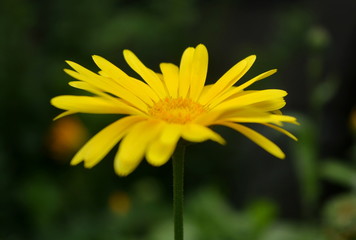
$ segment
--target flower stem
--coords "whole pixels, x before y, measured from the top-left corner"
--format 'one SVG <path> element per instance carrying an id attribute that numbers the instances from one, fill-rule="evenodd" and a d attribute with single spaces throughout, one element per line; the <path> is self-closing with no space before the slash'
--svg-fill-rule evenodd
<path id="1" fill-rule="evenodd" d="M 173 202 L 174 224 L 174 232 L 175 240 L 183 240 L 184 231 L 183 230 L 183 203 L 184 169 L 184 162 L 185 148 L 184 144 L 178 143 L 175 151 L 173 155 Z"/>

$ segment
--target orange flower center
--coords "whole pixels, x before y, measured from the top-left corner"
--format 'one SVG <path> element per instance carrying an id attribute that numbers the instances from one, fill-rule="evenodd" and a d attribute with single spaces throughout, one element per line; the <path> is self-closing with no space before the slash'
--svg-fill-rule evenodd
<path id="1" fill-rule="evenodd" d="M 172 123 L 184 124 L 192 121 L 196 118 L 207 110 L 200 104 L 195 102 L 190 99 L 186 98 L 174 98 L 176 99 L 169 98 L 165 98 L 155 103 L 153 107 L 149 111 L 149 115 L 155 118 L 163 120 L 167 122 Z"/>

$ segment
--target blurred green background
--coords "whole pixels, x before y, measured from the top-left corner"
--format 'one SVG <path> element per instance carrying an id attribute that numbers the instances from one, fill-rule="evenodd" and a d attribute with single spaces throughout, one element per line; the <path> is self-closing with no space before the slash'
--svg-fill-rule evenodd
<path id="1" fill-rule="evenodd" d="M 134 240 L 173 240 L 171 200 L 171 163 L 157 169 L 143 162 L 134 173 L 125 178 L 116 177 L 112 168 L 113 152 L 92 170 L 69 166 L 70 158 L 83 142 L 113 120 L 113 116 L 80 115 L 53 122 L 52 118 L 61 112 L 48 104 L 52 97 L 63 94 L 81 94 L 67 85 L 70 78 L 61 70 L 66 67 L 64 60 L 73 60 L 95 71 L 95 66 L 90 56 L 96 54 L 103 56 L 131 74 L 132 72 L 122 58 L 122 49 L 132 49 L 147 66 L 158 72 L 160 62 L 178 62 L 185 47 L 205 43 L 210 53 L 208 81 L 212 83 L 238 61 L 251 54 L 257 54 L 257 62 L 241 82 L 268 69 L 279 68 L 278 74 L 252 86 L 256 89 L 279 88 L 289 91 L 285 113 L 297 116 L 302 126 L 287 126 L 299 139 L 298 144 L 265 128 L 256 128 L 281 146 L 288 156 L 282 161 L 270 156 L 253 143 L 233 131 L 217 129 L 228 141 L 227 147 L 208 142 L 191 146 L 187 153 L 186 172 L 185 223 L 187 240 L 334 240 L 356 239 L 356 111 L 355 104 L 356 2 L 352 0 L 299 1 L 197 0 L 76 0 L 1 0 L 0 5 L 0 122 L 0 240 L 109 240 L 113 239 Z"/>

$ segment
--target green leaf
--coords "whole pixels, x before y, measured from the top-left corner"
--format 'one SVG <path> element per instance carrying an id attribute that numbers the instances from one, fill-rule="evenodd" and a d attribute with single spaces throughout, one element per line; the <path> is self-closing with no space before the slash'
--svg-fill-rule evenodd
<path id="1" fill-rule="evenodd" d="M 356 169 L 351 168 L 347 165 L 337 160 L 331 160 L 324 162 L 321 166 L 321 174 L 324 178 L 336 183 L 338 183 L 344 186 L 349 187 L 356 189 Z"/>

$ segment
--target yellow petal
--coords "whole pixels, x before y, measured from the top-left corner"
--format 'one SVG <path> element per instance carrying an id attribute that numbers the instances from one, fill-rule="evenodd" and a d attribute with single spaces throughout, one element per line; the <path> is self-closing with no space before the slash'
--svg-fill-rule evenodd
<path id="1" fill-rule="evenodd" d="M 87 77 L 86 76 L 79 73 L 70 69 L 64 69 L 64 72 L 74 78 L 78 80 L 85 81 L 86 81 Z"/>
<path id="2" fill-rule="evenodd" d="M 206 104 L 210 102 L 212 100 L 218 97 L 222 94 L 237 82 L 250 68 L 253 64 L 256 58 L 256 55 L 252 55 L 239 62 L 235 65 L 227 72 L 210 88 L 208 93 L 203 96 L 205 97 L 200 98 L 199 101 L 202 104 Z"/>
<path id="3" fill-rule="evenodd" d="M 82 81 L 70 81 L 72 82 L 67 83 L 71 86 L 75 88 L 87 91 L 93 93 L 97 94 L 102 91 L 99 90 L 99 89 L 93 86 L 86 82 Z"/>
<path id="4" fill-rule="evenodd" d="M 295 117 L 290 116 L 286 115 L 272 114 L 271 113 L 271 118 L 276 121 L 283 122 L 291 123 L 294 124 L 299 125 L 299 124 L 296 119 Z"/>
<path id="5" fill-rule="evenodd" d="M 217 105 L 227 99 L 231 97 L 233 97 L 234 94 L 237 94 L 249 86 L 257 81 L 261 80 L 273 74 L 278 70 L 274 69 L 269 71 L 268 71 L 261 74 L 248 81 L 243 84 L 233 88 L 230 89 L 232 90 L 226 91 L 221 95 L 218 97 L 216 97 L 210 101 L 209 105 L 212 107 L 213 107 Z"/>
<path id="6" fill-rule="evenodd" d="M 66 61 L 66 63 L 72 67 L 75 71 L 70 70 L 68 69 L 64 69 L 65 72 L 74 78 L 78 79 L 79 80 L 84 81 L 101 90 L 105 92 L 109 92 L 110 93 L 115 94 L 114 89 L 115 91 L 115 85 L 111 82 L 109 81 L 105 78 L 95 73 L 76 63 L 71 61 Z"/>
<path id="7" fill-rule="evenodd" d="M 78 152 L 74 157 L 71 162 L 72 165 L 75 165 L 79 163 L 84 160 L 85 162 L 85 167 L 91 168 L 98 163 L 112 148 L 123 136 L 133 126 L 138 122 L 144 120 L 144 118 L 140 116 L 130 116 L 122 118 L 106 127 L 89 140 Z"/>
<path id="8" fill-rule="evenodd" d="M 192 64 L 194 56 L 195 49 L 191 47 L 188 47 L 184 52 L 181 59 L 179 71 L 179 88 L 178 93 L 180 97 L 187 97 L 191 82 L 191 78 Z"/>
<path id="9" fill-rule="evenodd" d="M 167 88 L 169 94 L 172 98 L 176 98 L 178 96 L 179 76 L 179 70 L 177 66 L 173 64 L 167 63 L 161 63 L 160 66 L 161 71 L 162 71 L 164 82 Z"/>
<path id="10" fill-rule="evenodd" d="M 298 139 L 292 134 L 286 130 L 277 126 L 273 125 L 274 124 L 264 123 L 263 125 L 267 126 L 276 130 L 286 135 L 292 139 L 296 141 L 298 141 Z"/>
<path id="11" fill-rule="evenodd" d="M 201 44 L 199 44 L 196 48 L 194 54 L 192 65 L 190 85 L 190 91 L 189 95 L 192 100 L 196 101 L 200 95 L 205 84 L 206 76 L 207 76 L 208 64 L 208 54 L 207 50 L 205 46 Z"/>
<path id="12" fill-rule="evenodd" d="M 163 82 L 163 74 L 155 72 L 155 73 L 162 82 L 164 86 L 165 84 Z"/>
<path id="13" fill-rule="evenodd" d="M 109 77 L 113 79 L 122 86 L 131 92 L 137 95 L 137 96 L 148 104 L 152 104 L 152 100 L 158 101 L 159 99 L 158 97 L 150 87 L 141 81 L 140 81 L 129 76 L 120 69 L 113 64 L 107 60 L 99 56 L 95 55 L 93 56 L 92 56 L 94 61 L 101 70 Z"/>
<path id="14" fill-rule="evenodd" d="M 214 123 L 220 119 L 221 119 L 221 115 L 224 114 L 224 111 L 220 111 L 210 110 L 212 111 L 208 111 L 201 114 L 195 119 L 194 119 L 192 123 L 193 123 L 205 126 L 213 125 Z"/>
<path id="15" fill-rule="evenodd" d="M 261 110 L 266 112 L 270 112 L 278 110 L 284 107 L 286 104 L 285 100 L 282 98 L 275 98 L 277 99 L 273 99 L 256 103 L 251 105 L 251 107 L 257 108 Z"/>
<path id="16" fill-rule="evenodd" d="M 217 114 L 214 112 L 220 112 L 220 115 L 211 121 L 209 125 L 215 125 L 219 124 L 224 121 L 231 122 L 241 122 L 260 123 L 264 124 L 267 123 L 271 123 L 275 124 L 280 125 L 284 122 L 293 123 L 297 125 L 296 118 L 290 116 L 273 114 L 270 112 L 262 110 L 258 108 L 248 106 L 248 107 L 239 108 L 231 110 L 213 111 L 208 112 L 208 114 Z M 210 118 L 208 116 L 204 118 Z"/>
<path id="17" fill-rule="evenodd" d="M 209 128 L 201 125 L 195 124 L 187 124 L 186 126 L 185 124 L 182 130 L 182 137 L 186 140 L 192 142 L 201 142 L 209 140 L 212 140 L 217 142 L 221 144 L 225 144 L 225 140 L 218 134 L 213 131 Z"/>
<path id="18" fill-rule="evenodd" d="M 275 120 L 271 118 L 271 114 L 267 112 L 261 111 L 259 109 L 251 108 L 242 108 L 234 111 L 228 111 L 222 114 L 221 115 L 219 119 L 216 121 L 220 121 L 241 122 L 262 123 L 267 123 Z"/>
<path id="19" fill-rule="evenodd" d="M 205 99 L 205 95 L 208 94 L 209 90 L 210 92 L 210 88 L 214 85 L 212 84 L 208 84 L 204 86 L 200 95 L 200 99 Z"/>
<path id="20" fill-rule="evenodd" d="M 64 110 L 68 110 L 76 112 L 87 113 L 97 113 L 104 114 L 102 113 L 111 114 L 140 114 L 140 112 L 124 103 L 119 101 L 110 101 L 106 99 L 99 97 L 79 96 L 75 96 L 66 95 L 62 96 L 58 96 L 51 99 L 51 104 L 56 107 Z"/>
<path id="21" fill-rule="evenodd" d="M 270 76 L 277 72 L 277 69 L 272 69 L 259 75 L 244 83 L 235 88 L 236 93 L 237 92 L 243 90 L 257 81 L 261 80 Z"/>
<path id="22" fill-rule="evenodd" d="M 118 99 L 104 92 L 88 83 L 83 81 L 73 81 L 69 82 L 69 85 L 75 88 L 87 91 L 88 92 L 92 93 L 95 95 L 105 98 L 109 100 L 115 101 L 118 100 Z"/>
<path id="23" fill-rule="evenodd" d="M 154 141 L 149 145 L 146 155 L 147 161 L 151 164 L 155 166 L 160 166 L 164 164 L 169 160 L 173 153 L 175 149 L 177 143 L 180 138 L 182 129 L 182 126 L 178 124 L 166 124 L 163 129 L 161 135 Z"/>
<path id="24" fill-rule="evenodd" d="M 226 122 L 221 124 L 231 128 L 241 133 L 261 147 L 268 152 L 273 155 L 281 159 L 285 159 L 285 155 L 278 146 L 268 139 L 262 135 L 255 131 L 249 128 L 239 124 Z"/>
<path id="25" fill-rule="evenodd" d="M 157 95 L 162 98 L 166 97 L 167 94 L 163 84 L 161 80 L 152 70 L 148 68 L 137 58 L 135 54 L 128 50 L 124 50 L 123 54 L 126 61 L 132 69 L 140 75 L 146 83 L 150 85 L 150 86 Z"/>
<path id="26" fill-rule="evenodd" d="M 139 123 L 132 128 L 124 138 L 120 144 L 118 152 L 115 158 L 114 166 L 115 170 L 118 175 L 123 176 L 130 174 L 138 165 L 144 157 L 147 147 L 156 137 L 160 132 L 162 127 L 162 123 L 158 121 L 147 120 Z"/>
<path id="27" fill-rule="evenodd" d="M 95 73 L 82 66 L 81 65 L 76 63 L 72 61 L 66 61 L 66 63 L 74 69 L 77 73 L 81 75 L 82 76 L 76 75 L 75 79 L 76 78 L 79 80 L 83 80 L 81 79 L 83 76 L 92 77 L 94 79 L 98 79 L 98 75 Z M 70 69 L 68 72 L 68 69 L 64 69 L 64 71 L 70 75 L 75 74 Z M 79 78 L 77 78 L 78 76 Z"/>
<path id="28" fill-rule="evenodd" d="M 78 113 L 74 111 L 66 111 L 56 116 L 53 120 L 54 121 L 59 119 L 60 118 L 73 114 Z"/>
<path id="29" fill-rule="evenodd" d="M 121 98 L 125 100 L 135 107 L 143 111 L 147 111 L 147 104 L 137 97 L 137 96 L 113 81 L 113 80 L 96 74 L 76 63 L 70 61 L 66 61 L 76 72 L 66 69 L 65 68 L 65 72 L 76 79 L 84 81 L 97 88 L 104 92 L 106 92 Z"/>
<path id="30" fill-rule="evenodd" d="M 246 91 L 242 92 L 240 96 L 237 96 L 232 99 L 227 100 L 221 103 L 214 108 L 218 110 L 227 109 L 235 109 L 244 106 L 246 106 L 260 102 L 283 97 L 287 95 L 287 92 L 282 90 L 274 89 L 267 89 L 269 90 L 251 91 Z"/>

